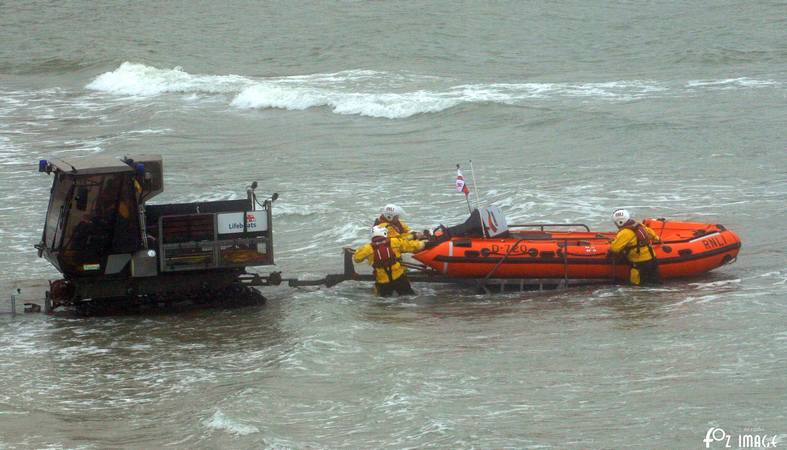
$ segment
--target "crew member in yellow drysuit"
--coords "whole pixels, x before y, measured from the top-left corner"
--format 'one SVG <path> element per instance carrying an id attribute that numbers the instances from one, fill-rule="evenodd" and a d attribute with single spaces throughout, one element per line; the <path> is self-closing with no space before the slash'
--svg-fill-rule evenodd
<path id="1" fill-rule="evenodd" d="M 365 260 L 374 267 L 376 281 L 375 286 L 375 291 L 378 296 L 385 297 L 390 296 L 394 291 L 401 295 L 415 295 L 408 279 L 404 268 L 401 263 L 401 254 L 415 252 L 424 248 L 424 242 L 416 240 L 407 240 L 394 237 L 389 238 L 388 228 L 381 226 L 374 226 L 372 232 L 372 242 L 364 245 L 357 249 L 353 257 L 354 262 L 359 263 Z"/>
<path id="2" fill-rule="evenodd" d="M 411 230 L 409 226 L 400 218 L 404 215 L 404 211 L 398 206 L 394 204 L 388 204 L 382 209 L 381 214 L 375 221 L 373 225 L 387 228 L 389 238 L 397 238 L 407 240 L 420 239 L 424 239 L 424 236 L 420 233 Z"/>
<path id="3" fill-rule="evenodd" d="M 630 213 L 624 209 L 619 209 L 613 212 L 613 220 L 619 230 L 615 238 L 610 245 L 610 252 L 614 254 L 623 254 L 632 265 L 630 273 L 630 281 L 631 285 L 650 284 L 658 284 L 660 280 L 658 272 L 658 266 L 652 244 L 659 242 L 659 237 L 653 230 L 631 219 Z"/>

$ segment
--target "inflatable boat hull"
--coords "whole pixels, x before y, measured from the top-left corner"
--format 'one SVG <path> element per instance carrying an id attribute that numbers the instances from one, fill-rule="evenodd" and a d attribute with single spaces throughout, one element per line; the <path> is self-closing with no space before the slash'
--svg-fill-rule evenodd
<path id="1" fill-rule="evenodd" d="M 415 259 L 446 276 L 460 278 L 550 278 L 627 280 L 630 268 L 627 262 L 608 254 L 610 242 L 615 236 L 613 232 L 534 231 L 511 227 L 505 237 L 488 238 L 478 237 L 455 237 L 428 248 L 414 255 Z M 659 272 L 662 280 L 698 276 L 735 260 L 741 247 L 740 238 L 733 232 L 720 225 L 647 219 L 643 222 L 661 236 L 662 243 L 654 245 L 654 251 L 659 263 Z"/>

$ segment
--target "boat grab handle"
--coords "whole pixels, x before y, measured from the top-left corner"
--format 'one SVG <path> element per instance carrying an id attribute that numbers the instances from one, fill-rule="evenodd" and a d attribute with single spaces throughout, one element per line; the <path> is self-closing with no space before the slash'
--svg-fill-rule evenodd
<path id="1" fill-rule="evenodd" d="M 531 227 L 529 228 L 538 227 L 541 231 L 545 231 L 545 227 L 583 227 L 586 231 L 590 232 L 590 228 L 586 224 L 578 223 L 571 223 L 567 224 L 563 223 L 562 224 L 554 223 L 546 223 L 542 224 L 534 223 L 529 224 L 521 224 L 509 225 L 509 228 L 522 228 Z"/>

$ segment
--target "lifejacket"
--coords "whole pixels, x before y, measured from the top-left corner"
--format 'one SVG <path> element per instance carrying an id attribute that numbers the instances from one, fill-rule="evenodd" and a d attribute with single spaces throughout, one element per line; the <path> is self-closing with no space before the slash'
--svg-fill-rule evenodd
<path id="1" fill-rule="evenodd" d="M 394 228 L 399 234 L 403 234 L 404 230 L 402 225 L 397 218 L 392 221 L 389 221 L 382 215 L 375 220 L 374 225 L 375 226 L 383 224 L 388 224 Z"/>
<path id="2" fill-rule="evenodd" d="M 374 261 L 372 265 L 375 268 L 384 270 L 388 276 L 390 281 L 393 281 L 392 272 L 392 268 L 399 260 L 391 245 L 390 239 L 381 236 L 377 236 L 372 238 L 371 244 L 373 249 L 373 255 Z"/>
<path id="3" fill-rule="evenodd" d="M 653 241 L 643 225 L 637 222 L 631 221 L 633 223 L 627 223 L 622 227 L 630 230 L 635 233 L 636 241 L 636 247 L 637 253 L 640 253 L 640 249 L 643 247 L 647 247 L 652 257 L 655 258 L 655 255 L 652 248 Z"/>

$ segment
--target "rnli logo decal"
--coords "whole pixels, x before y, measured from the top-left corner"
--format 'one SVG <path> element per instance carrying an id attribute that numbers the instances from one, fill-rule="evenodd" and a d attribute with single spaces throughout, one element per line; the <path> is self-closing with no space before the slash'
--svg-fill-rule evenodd
<path id="1" fill-rule="evenodd" d="M 246 216 L 246 225 L 247 229 L 251 230 L 256 228 L 256 218 L 254 214 L 247 213 Z"/>

